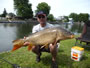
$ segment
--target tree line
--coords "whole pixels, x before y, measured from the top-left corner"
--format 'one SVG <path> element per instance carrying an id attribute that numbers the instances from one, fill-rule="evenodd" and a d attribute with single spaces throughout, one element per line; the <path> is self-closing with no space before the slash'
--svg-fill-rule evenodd
<path id="1" fill-rule="evenodd" d="M 14 8 L 16 12 L 16 15 L 19 16 L 26 18 L 24 19 L 33 18 L 34 15 L 35 16 L 34 14 L 33 16 L 32 6 L 32 4 L 28 1 L 30 0 L 13 0 L 14 2 Z M 51 7 L 46 3 L 44 2 L 42 2 L 37 5 L 37 9 L 35 10 L 35 14 L 39 11 L 41 11 L 41 10 L 45 12 L 48 18 L 48 20 L 53 21 L 55 21 L 55 19 L 53 15 L 54 14 L 50 14 Z M 89 20 L 89 14 L 87 13 L 82 13 L 78 14 L 76 13 L 72 13 L 68 16 L 64 16 L 65 20 L 66 21 L 70 21 L 67 19 L 72 18 L 73 18 L 74 22 L 78 22 L 79 20 L 79 22 L 83 21 L 84 22 L 88 20 Z M 0 16 L 3 17 L 5 17 L 7 14 L 7 12 L 5 8 L 3 12 Z"/>
<path id="2" fill-rule="evenodd" d="M 72 13 L 67 17 L 72 18 L 73 18 L 74 22 L 79 22 L 77 21 L 82 22 L 82 21 L 85 22 L 89 20 L 89 14 L 87 13 L 82 13 L 78 14 L 76 13 Z"/>

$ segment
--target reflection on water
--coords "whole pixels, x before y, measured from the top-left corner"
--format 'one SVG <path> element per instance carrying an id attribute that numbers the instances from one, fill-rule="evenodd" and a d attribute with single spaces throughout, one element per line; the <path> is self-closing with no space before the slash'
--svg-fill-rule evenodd
<path id="1" fill-rule="evenodd" d="M 0 23 L 0 52 L 5 51 L 11 50 L 13 46 L 12 43 L 12 41 L 16 39 L 23 38 L 24 36 L 28 36 L 30 33 L 31 35 L 33 24 L 25 23 L 18 23 L 20 24 L 10 23 L 6 24 L 4 23 Z M 75 34 L 77 34 L 81 33 L 82 29 L 83 26 L 80 24 L 69 24 L 63 23 L 65 24 L 54 24 L 52 25 L 60 26 L 67 29 L 68 30 L 69 30 Z"/>
<path id="2" fill-rule="evenodd" d="M 33 24 L 24 24 L 18 23 L 20 24 L 16 24 L 12 23 L 14 24 L 8 23 L 9 24 L 1 23 L 0 24 L 0 52 L 4 51 L 11 50 L 13 46 L 12 43 L 12 41 L 19 38 L 23 38 L 24 36 L 28 36 L 31 32 L 33 30 L 31 30 L 33 26 L 31 25 Z"/>
<path id="3" fill-rule="evenodd" d="M 68 24 L 67 23 L 66 28 L 75 34 L 80 34 L 82 31 L 83 25 L 79 24 Z"/>
<path id="4" fill-rule="evenodd" d="M 82 31 L 83 25 L 81 24 L 76 23 L 74 24 L 65 23 L 61 23 L 59 24 L 54 24 L 56 25 L 66 29 L 67 30 L 68 30 L 77 35 L 78 33 L 79 35 Z"/>
<path id="5" fill-rule="evenodd" d="M 10 49 L 12 46 L 12 42 L 10 41 L 14 40 L 12 39 L 16 37 L 16 33 L 15 35 L 16 31 L 15 29 L 17 28 L 15 26 L 11 27 L 13 26 L 8 26 L 4 24 L 0 24 L 0 51 L 5 51 L 10 50 Z"/>
<path id="6" fill-rule="evenodd" d="M 17 40 L 19 38 L 23 38 L 24 36 L 28 36 L 32 31 L 33 25 L 29 24 L 17 24 L 16 27 L 17 29 L 16 34 L 17 38 L 16 36 Z"/>

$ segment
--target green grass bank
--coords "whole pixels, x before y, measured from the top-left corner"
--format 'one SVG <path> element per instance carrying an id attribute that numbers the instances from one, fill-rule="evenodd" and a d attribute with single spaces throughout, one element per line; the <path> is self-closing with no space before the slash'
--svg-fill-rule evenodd
<path id="1" fill-rule="evenodd" d="M 32 54 L 32 51 L 28 51 L 27 48 L 28 47 L 23 47 L 13 52 L 8 52 L 0 53 L 0 57 L 1 57 L 14 64 L 18 64 L 18 65 L 22 67 L 20 68 L 50 68 L 51 64 L 51 59 L 52 57 L 50 53 L 43 52 L 41 58 L 41 60 L 38 64 L 36 61 L 36 56 L 33 52 Z M 71 49 L 74 45 L 75 43 L 75 39 L 68 39 L 70 40 L 61 41 L 60 44 L 59 51 L 58 49 L 57 61 L 59 68 L 90 68 L 90 48 L 85 48 L 84 53 L 82 60 L 77 62 L 78 61 L 73 61 L 71 58 Z M 11 65 L 4 61 L 0 58 L 0 68 L 12 68 L 12 65 Z"/>

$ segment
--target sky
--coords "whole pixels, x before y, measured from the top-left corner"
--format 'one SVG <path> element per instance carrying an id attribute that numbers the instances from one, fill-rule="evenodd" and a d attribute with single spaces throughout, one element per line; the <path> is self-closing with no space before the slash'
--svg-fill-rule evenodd
<path id="1" fill-rule="evenodd" d="M 29 1 L 32 5 L 32 9 L 34 13 L 35 11 L 37 8 L 36 8 L 39 3 L 44 2 L 45 2 L 51 7 L 50 14 L 53 14 L 55 17 L 64 16 L 64 15 L 67 16 L 71 13 L 78 13 L 76 14 L 82 13 L 86 13 L 90 14 L 90 0 L 29 0 Z M 9 14 L 11 12 L 16 13 L 14 9 L 14 5 L 12 4 L 14 4 L 13 0 L 0 0 L 0 13 L 1 15 L 4 10 L 5 7 L 6 9 L 6 10 Z"/>

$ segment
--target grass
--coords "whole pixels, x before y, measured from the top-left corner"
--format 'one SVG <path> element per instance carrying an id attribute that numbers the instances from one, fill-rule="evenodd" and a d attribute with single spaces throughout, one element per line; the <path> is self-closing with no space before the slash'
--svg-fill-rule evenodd
<path id="1" fill-rule="evenodd" d="M 2 57 L 8 61 L 14 64 L 18 64 L 18 65 L 22 67 L 20 68 L 50 68 L 51 63 L 51 59 L 52 57 L 50 53 L 43 52 L 41 58 L 42 59 L 38 64 L 36 61 L 36 56 L 33 52 L 32 54 L 32 51 L 28 51 L 27 48 L 28 47 L 23 47 L 13 52 L 5 52 L 0 54 L 0 57 Z M 57 61 L 59 68 L 90 68 L 90 52 L 89 48 L 85 48 L 83 57 L 81 61 L 75 61 L 71 60 L 71 49 L 74 45 L 75 43 L 75 39 L 71 39 L 69 40 L 61 41 L 60 47 L 59 48 L 57 57 Z M 6 62 L 1 59 L 0 60 L 0 68 L 12 68 L 12 66 Z"/>

